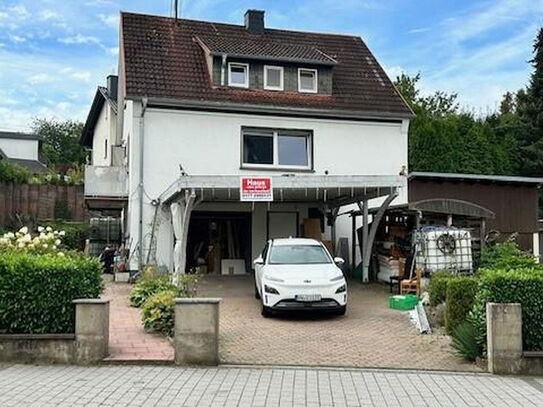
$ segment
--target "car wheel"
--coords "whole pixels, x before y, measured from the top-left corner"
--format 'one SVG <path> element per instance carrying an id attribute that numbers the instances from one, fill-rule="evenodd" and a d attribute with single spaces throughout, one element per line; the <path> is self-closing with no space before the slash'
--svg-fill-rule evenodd
<path id="1" fill-rule="evenodd" d="M 261 298 L 261 296 L 257 288 L 256 281 L 254 287 L 255 294 L 254 294 L 256 299 L 260 300 Z"/>
<path id="2" fill-rule="evenodd" d="M 263 305 L 262 304 L 261 314 L 264 318 L 268 318 L 272 316 L 272 312 L 270 308 Z"/>
<path id="3" fill-rule="evenodd" d="M 342 306 L 339 310 L 336 311 L 336 315 L 342 316 L 340 315 L 345 315 L 346 311 L 346 306 Z"/>

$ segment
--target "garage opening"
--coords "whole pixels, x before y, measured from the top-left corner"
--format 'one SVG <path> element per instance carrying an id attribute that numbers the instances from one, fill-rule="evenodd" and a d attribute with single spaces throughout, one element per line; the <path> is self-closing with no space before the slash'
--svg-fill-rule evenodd
<path id="1" fill-rule="evenodd" d="M 231 212 L 193 211 L 189 227 L 187 246 L 187 272 L 198 272 L 202 274 L 227 275 L 251 273 L 251 214 L 246 212 Z"/>

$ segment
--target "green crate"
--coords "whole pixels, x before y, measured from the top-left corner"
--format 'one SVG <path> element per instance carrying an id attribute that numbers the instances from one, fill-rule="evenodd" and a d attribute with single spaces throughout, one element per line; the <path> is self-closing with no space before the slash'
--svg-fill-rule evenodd
<path id="1" fill-rule="evenodd" d="M 409 294 L 405 295 L 396 295 L 389 297 L 389 308 L 399 310 L 411 310 L 417 305 L 419 301 L 419 297 L 416 295 Z"/>

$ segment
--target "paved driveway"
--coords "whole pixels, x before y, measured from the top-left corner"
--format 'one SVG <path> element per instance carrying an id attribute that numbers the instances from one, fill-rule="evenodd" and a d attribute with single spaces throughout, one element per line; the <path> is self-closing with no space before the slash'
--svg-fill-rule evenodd
<path id="1" fill-rule="evenodd" d="M 220 310 L 220 358 L 223 363 L 238 364 L 324 366 L 397 368 L 461 371 L 480 371 L 475 365 L 463 361 L 452 353 L 449 337 L 441 335 L 421 335 L 410 322 L 407 313 L 388 309 L 387 304 L 388 294 L 385 287 L 380 285 L 364 286 L 356 282 L 349 283 L 349 303 L 346 315 L 341 317 L 275 317 L 267 320 L 260 315 L 260 302 L 254 298 L 253 279 L 247 276 L 208 276 L 202 280 L 199 286 L 199 296 L 218 296 L 223 298 Z"/>

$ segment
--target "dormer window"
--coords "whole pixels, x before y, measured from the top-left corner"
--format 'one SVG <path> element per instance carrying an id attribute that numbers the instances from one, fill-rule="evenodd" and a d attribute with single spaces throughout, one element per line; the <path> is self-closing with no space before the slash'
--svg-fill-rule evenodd
<path id="1" fill-rule="evenodd" d="M 317 85 L 317 70 L 313 69 L 299 68 L 298 71 L 298 88 L 299 92 L 308 93 L 317 93 L 318 90 Z"/>
<path id="2" fill-rule="evenodd" d="M 242 63 L 229 63 L 228 68 L 228 80 L 229 86 L 236 87 L 249 88 L 249 65 Z"/>
<path id="3" fill-rule="evenodd" d="M 284 72 L 283 67 L 277 66 L 272 66 L 264 65 L 264 89 L 269 90 L 284 90 Z"/>

